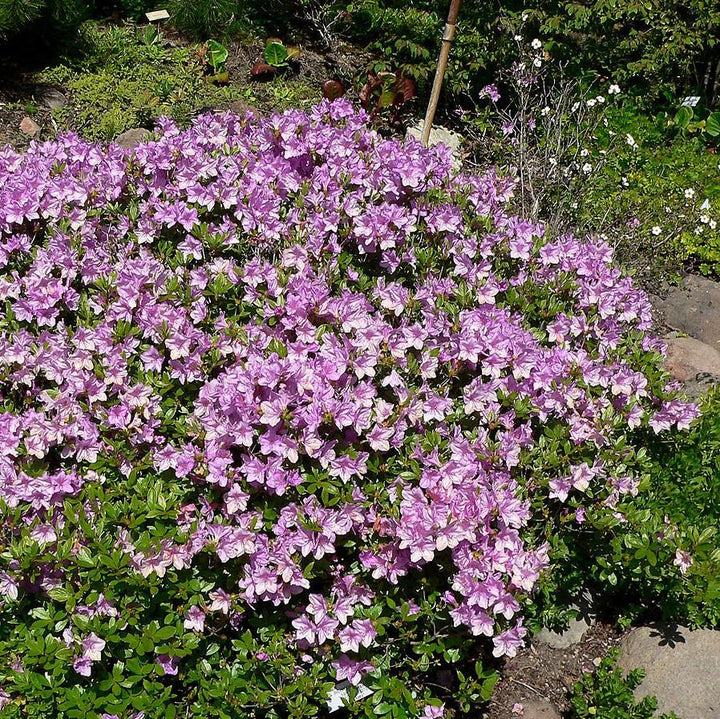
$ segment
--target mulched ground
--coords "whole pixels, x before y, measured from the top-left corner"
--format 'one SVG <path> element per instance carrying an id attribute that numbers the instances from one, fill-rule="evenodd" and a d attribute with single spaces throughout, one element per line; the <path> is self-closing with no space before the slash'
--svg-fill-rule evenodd
<path id="1" fill-rule="evenodd" d="M 541 700 L 551 703 L 561 712 L 569 708 L 568 696 L 570 688 L 583 674 L 594 670 L 609 651 L 620 644 L 625 634 L 621 633 L 609 622 L 598 620 L 586 633 L 580 643 L 566 649 L 553 649 L 544 644 L 534 641 L 514 658 L 507 660 L 501 672 L 501 676 L 483 719 L 509 719 L 515 716 L 512 712 L 513 704 Z"/>

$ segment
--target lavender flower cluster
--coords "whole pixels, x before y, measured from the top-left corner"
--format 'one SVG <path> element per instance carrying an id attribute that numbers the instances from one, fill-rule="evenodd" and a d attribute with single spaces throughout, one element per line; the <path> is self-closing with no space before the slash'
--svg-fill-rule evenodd
<path id="1" fill-rule="evenodd" d="M 550 562 L 546 545 L 529 546 L 522 534 L 531 517 L 529 489 L 577 512 L 616 511 L 621 497 L 637 491 L 638 478 L 612 453 L 613 439 L 636 427 L 686 427 L 698 412 L 658 381 L 659 342 L 645 335 L 651 321 L 649 301 L 613 266 L 611 249 L 598 241 L 547 237 L 543 228 L 507 214 L 513 185 L 491 173 L 482 177 L 453 174 L 447 150 L 382 139 L 346 101 L 257 120 L 229 115 L 203 116 L 187 131 L 161 120 L 154 140 L 131 151 L 91 144 L 70 134 L 26 151 L 0 150 L 0 297 L 7 310 L 0 324 L 0 491 L 3 543 L 21 534 L 46 549 L 67 538 L 62 503 L 89 485 L 136 473 L 172 477 L 189 492 L 177 508 L 177 533 L 141 549 L 132 528 L 116 527 L 116 545 L 131 557 L 132 570 L 146 577 L 191 570 L 201 553 L 215 556 L 223 570 L 203 602 L 183 607 L 186 630 L 199 634 L 227 620 L 237 628 L 258 605 L 278 607 L 299 653 L 311 660 L 328 657 L 337 677 L 357 684 L 372 667 L 378 629 L 371 612 L 388 586 L 406 585 L 412 613 L 421 611 L 419 580 L 442 562 L 448 570 L 442 603 L 448 622 L 490 640 L 495 656 L 514 655 L 526 633 L 519 606 Z M 46 563 L 31 575 L 16 562 L 0 560 L 0 600 L 8 607 L 28 592 L 43 593 L 74 583 L 61 564 Z M 75 670 L 88 676 L 107 648 L 102 637 L 64 633 L 63 642 L 76 647 Z M 530 465 L 549 427 L 573 448 L 542 473 Z M 164 653 L 157 662 L 173 675 L 183 662 Z M 106 616 L 123 611 L 103 596 Z M 74 551 L 83 552 L 84 536 L 76 535 Z M 90 524 L 98 509 L 87 506 Z"/>

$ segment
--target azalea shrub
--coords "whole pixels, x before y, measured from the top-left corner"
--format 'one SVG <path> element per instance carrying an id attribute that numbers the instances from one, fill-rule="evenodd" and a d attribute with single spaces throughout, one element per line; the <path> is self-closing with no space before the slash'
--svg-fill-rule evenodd
<path id="1" fill-rule="evenodd" d="M 333 706 L 346 716 L 439 717 L 474 712 L 492 691 L 494 658 L 513 656 L 523 644 L 534 591 L 554 562 L 548 540 L 558 533 L 582 538 L 623 524 L 649 466 L 642 445 L 647 436 L 689 426 L 698 409 L 680 398 L 659 364 L 663 344 L 646 333 L 652 321 L 648 299 L 613 265 L 611 249 L 598 240 L 548 236 L 544 227 L 508 214 L 512 183 L 495 175 L 455 174 L 448 149 L 383 139 L 349 103 L 339 100 L 261 120 L 229 114 L 202 116 L 187 131 L 161 119 L 153 140 L 130 151 L 66 136 L 19 152 L 0 150 L 0 296 L 6 307 L 0 323 L 0 714 L 4 717 L 296 717 L 321 715 Z"/>

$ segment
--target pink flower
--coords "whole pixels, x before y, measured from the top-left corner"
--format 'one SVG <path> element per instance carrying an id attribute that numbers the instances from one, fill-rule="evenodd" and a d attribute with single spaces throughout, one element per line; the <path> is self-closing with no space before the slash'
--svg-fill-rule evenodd
<path id="1" fill-rule="evenodd" d="M 160 654 L 156 659 L 157 664 L 163 669 L 164 674 L 173 676 L 178 674 L 179 657 L 172 657 L 167 654 Z"/>
<path id="2" fill-rule="evenodd" d="M 101 658 L 101 653 L 107 643 L 92 632 L 90 635 L 81 641 L 82 652 L 83 656 L 91 661 L 99 661 Z"/>
<path id="3" fill-rule="evenodd" d="M 336 681 L 348 680 L 353 686 L 357 686 L 361 682 L 363 675 L 374 668 L 370 662 L 366 661 L 359 661 L 352 659 L 345 654 L 341 654 L 339 658 L 331 663 L 336 672 Z"/>
<path id="4" fill-rule="evenodd" d="M 91 672 L 92 662 L 88 657 L 81 656 L 75 658 L 73 664 L 75 671 L 79 674 L 83 676 L 90 676 Z"/>
<path id="5" fill-rule="evenodd" d="M 444 704 L 436 705 L 426 705 L 424 708 L 423 719 L 440 719 L 445 715 L 444 708 Z"/>
<path id="6" fill-rule="evenodd" d="M 192 606 L 188 611 L 185 619 L 183 623 L 184 628 L 193 630 L 202 633 L 204 630 L 205 614 L 198 606 Z"/>

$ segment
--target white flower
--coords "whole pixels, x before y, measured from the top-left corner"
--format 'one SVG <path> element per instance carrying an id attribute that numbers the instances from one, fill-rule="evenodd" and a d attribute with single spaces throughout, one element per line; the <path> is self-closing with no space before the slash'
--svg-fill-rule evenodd
<path id="1" fill-rule="evenodd" d="M 605 102 L 605 98 L 602 96 L 600 95 L 595 98 L 598 104 L 602 104 Z"/>
<path id="2" fill-rule="evenodd" d="M 607 91 L 609 95 L 619 94 L 621 92 L 620 87 L 616 84 L 611 84 Z"/>
<path id="3" fill-rule="evenodd" d="M 623 187 L 628 187 L 629 185 L 629 183 L 626 177 L 622 177 L 621 179 L 621 183 Z"/>
<path id="4" fill-rule="evenodd" d="M 557 158 L 551 157 L 549 160 L 550 165 L 552 166 L 556 166 L 558 162 Z"/>
<path id="5" fill-rule="evenodd" d="M 571 209 L 576 209 L 578 208 L 578 204 L 577 202 L 573 202 L 572 204 L 571 202 Z"/>
<path id="6" fill-rule="evenodd" d="M 551 111 L 550 107 L 546 106 L 547 107 L 542 108 L 541 113 L 540 113 L 543 117 L 548 115 Z"/>
<path id="7" fill-rule="evenodd" d="M 704 224 L 708 224 L 710 221 L 710 217 L 706 214 L 704 214 L 700 216 L 700 221 Z"/>
<path id="8" fill-rule="evenodd" d="M 593 166 L 589 163 L 585 163 L 582 167 L 582 171 L 586 174 L 588 174 L 592 172 Z"/>
<path id="9" fill-rule="evenodd" d="M 694 197 L 695 193 L 694 189 L 690 188 L 686 189 L 685 188 L 684 195 L 686 199 L 691 199 Z"/>
<path id="10" fill-rule="evenodd" d="M 627 133 L 629 134 L 626 134 L 626 141 L 628 145 L 634 148 L 638 147 L 637 146 L 637 143 L 631 134 Z"/>
<path id="11" fill-rule="evenodd" d="M 541 67 L 542 63 L 542 60 L 539 58 L 535 58 L 533 62 L 533 65 L 537 68 Z"/>
<path id="12" fill-rule="evenodd" d="M 586 105 L 589 107 L 594 107 L 596 103 L 597 104 L 595 99 L 593 98 L 590 99 L 586 101 Z"/>
<path id="13" fill-rule="evenodd" d="M 534 38 L 531 43 L 531 47 L 536 50 L 542 48 L 542 43 L 538 38 Z"/>
<path id="14" fill-rule="evenodd" d="M 526 22 L 528 18 L 529 17 L 527 13 L 523 13 L 521 17 L 522 21 L 522 22 Z"/>
<path id="15" fill-rule="evenodd" d="M 581 157 L 585 157 L 590 153 L 588 152 L 590 151 L 585 148 L 584 148 L 580 151 L 580 155 Z"/>
<path id="16" fill-rule="evenodd" d="M 523 38 L 522 37 L 521 35 L 516 35 L 515 34 L 514 39 L 517 42 L 521 42 Z"/>
<path id="17" fill-rule="evenodd" d="M 713 230 L 715 230 L 717 226 L 717 222 L 714 220 L 710 220 L 709 225 L 709 227 Z"/>
<path id="18" fill-rule="evenodd" d="M 661 232 L 661 228 L 658 226 L 653 226 L 651 230 L 652 234 L 656 236 L 660 235 L 662 231 Z"/>

